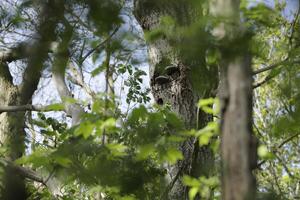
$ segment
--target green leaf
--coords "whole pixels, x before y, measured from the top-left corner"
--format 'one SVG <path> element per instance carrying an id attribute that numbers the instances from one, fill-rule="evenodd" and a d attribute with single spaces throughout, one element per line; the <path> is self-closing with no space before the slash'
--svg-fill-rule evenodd
<path id="1" fill-rule="evenodd" d="M 147 113 L 148 113 L 146 108 L 143 106 L 138 107 L 140 108 L 136 108 L 134 109 L 129 117 L 128 122 L 131 123 L 136 123 L 140 118 L 144 118 Z"/>
<path id="2" fill-rule="evenodd" d="M 189 199 L 192 200 L 194 199 L 197 194 L 199 190 L 199 188 L 197 187 L 192 187 L 189 191 Z"/>
<path id="3" fill-rule="evenodd" d="M 86 139 L 92 134 L 95 127 L 95 124 L 91 124 L 91 122 L 88 121 L 82 122 L 78 128 L 77 127 L 74 133 L 77 137 L 78 136 L 82 135 L 84 138 L 85 139 Z"/>
<path id="4" fill-rule="evenodd" d="M 205 145 L 209 144 L 211 138 L 218 133 L 218 123 L 216 122 L 209 122 L 204 128 L 200 130 L 195 133 L 195 136 L 199 138 L 199 144 L 201 145 Z"/>
<path id="5" fill-rule="evenodd" d="M 73 104 L 77 103 L 77 100 L 73 98 L 69 97 L 63 97 L 63 101 L 66 103 Z"/>
<path id="6" fill-rule="evenodd" d="M 152 144 L 149 144 L 141 146 L 138 150 L 137 157 L 138 160 L 142 160 L 146 159 L 154 153 L 155 151 L 156 150 L 154 145 Z"/>
<path id="7" fill-rule="evenodd" d="M 258 155 L 260 158 L 267 159 L 271 159 L 273 158 L 273 154 L 272 153 L 268 151 L 267 147 L 264 145 L 260 145 L 257 150 Z"/>
<path id="8" fill-rule="evenodd" d="M 174 164 L 175 163 L 179 160 L 182 160 L 183 158 L 182 152 L 174 148 L 170 148 L 169 150 L 168 148 L 166 155 L 165 154 L 164 159 L 170 163 L 170 164 Z"/>
<path id="9" fill-rule="evenodd" d="M 92 77 L 94 77 L 104 71 L 106 68 L 107 67 L 105 62 L 98 67 L 94 69 L 91 73 Z"/>
<path id="10" fill-rule="evenodd" d="M 199 180 L 196 179 L 192 177 L 185 175 L 183 177 L 183 181 L 184 185 L 192 187 L 199 187 L 200 185 L 200 184 Z"/>
<path id="11" fill-rule="evenodd" d="M 17 165 L 18 164 L 31 164 L 35 167 L 45 166 L 49 164 L 51 160 L 49 157 L 52 152 L 52 150 L 41 148 L 37 148 L 33 153 L 27 156 L 23 156 L 15 161 Z"/>
<path id="12" fill-rule="evenodd" d="M 183 123 L 178 117 L 175 113 L 168 112 L 166 115 L 166 120 L 173 128 L 177 129 L 181 129 L 183 127 Z"/>
<path id="13" fill-rule="evenodd" d="M 214 104 L 215 103 L 215 99 L 213 98 L 208 98 L 206 99 L 200 99 L 198 103 L 198 107 L 201 108 L 205 106 L 209 106 Z"/>
<path id="14" fill-rule="evenodd" d="M 216 98 L 209 98 L 205 99 L 200 99 L 198 103 L 198 107 L 200 108 L 205 112 L 209 114 L 212 114 L 217 115 L 219 112 L 219 100 Z"/>
<path id="15" fill-rule="evenodd" d="M 111 151 L 112 155 L 116 157 L 123 156 L 126 154 L 125 152 L 127 148 L 128 147 L 122 144 L 116 143 L 110 143 L 105 145 L 107 146 L 106 147 Z"/>
<path id="16" fill-rule="evenodd" d="M 46 110 L 60 111 L 64 110 L 64 104 L 60 103 L 57 103 L 49 105 L 46 107 Z"/>
<path id="17" fill-rule="evenodd" d="M 69 159 L 65 157 L 55 155 L 54 157 L 53 155 L 54 162 L 64 167 L 69 167 L 71 165 L 72 161 Z"/>
<path id="18" fill-rule="evenodd" d="M 158 29 L 155 29 L 151 31 L 145 32 L 145 37 L 146 41 L 150 42 L 154 42 L 154 41 L 159 39 L 160 38 L 164 35 L 164 31 L 160 29 L 156 28 Z"/>
<path id="19" fill-rule="evenodd" d="M 211 138 L 214 134 L 211 132 L 206 132 L 202 134 L 199 136 L 199 145 L 201 146 L 210 144 L 209 143 Z"/>
<path id="20" fill-rule="evenodd" d="M 101 128 L 102 129 L 107 129 L 114 128 L 116 125 L 116 120 L 114 118 L 110 118 L 106 120 L 102 123 Z"/>

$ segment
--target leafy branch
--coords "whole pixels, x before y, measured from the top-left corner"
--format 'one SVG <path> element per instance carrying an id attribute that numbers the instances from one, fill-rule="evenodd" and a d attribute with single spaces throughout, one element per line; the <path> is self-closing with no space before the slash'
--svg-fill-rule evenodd
<path id="1" fill-rule="evenodd" d="M 295 138 L 299 136 L 300 134 L 300 133 L 297 133 L 287 138 L 278 145 L 273 152 L 274 154 L 279 151 L 280 147 L 281 148 L 287 143 L 291 141 Z M 257 164 L 258 168 L 264 164 L 267 160 L 264 160 L 259 163 L 258 162 L 258 166 Z"/>

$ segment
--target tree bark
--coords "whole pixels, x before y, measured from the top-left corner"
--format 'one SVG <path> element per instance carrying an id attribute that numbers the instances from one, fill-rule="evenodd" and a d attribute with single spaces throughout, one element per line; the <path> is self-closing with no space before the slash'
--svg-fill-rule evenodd
<path id="1" fill-rule="evenodd" d="M 200 98 L 208 98 L 216 88 L 217 81 L 214 81 L 206 90 L 196 91 L 195 84 L 192 80 L 192 75 L 197 78 L 205 84 L 207 80 L 201 80 L 201 70 L 192 70 L 201 67 L 205 67 L 205 55 L 199 55 L 200 59 L 188 60 L 182 56 L 168 40 L 164 38 L 160 38 L 154 42 L 148 43 L 148 52 L 150 67 L 150 82 L 152 93 L 157 104 L 169 104 L 174 112 L 178 114 L 185 123 L 186 128 L 203 128 L 210 119 L 211 121 L 211 116 L 201 112 L 197 117 L 197 104 Z M 184 174 L 196 177 L 203 176 L 209 176 L 214 170 L 214 157 L 212 151 L 206 146 L 199 147 L 197 139 L 191 138 L 180 145 L 180 149 L 184 156 L 184 160 L 179 162 L 174 166 L 170 166 L 168 169 L 171 181 L 175 183 L 168 195 L 168 199 L 188 199 L 187 189 L 181 182 L 180 177 Z M 156 1 L 139 0 L 141 1 L 135 1 L 135 16 L 144 31 L 150 31 L 156 28 L 159 24 L 160 17 L 167 15 L 174 17 L 176 19 L 181 18 L 179 23 L 188 24 L 192 23 L 193 16 L 195 13 L 190 4 L 185 1 L 173 1 L 168 4 L 163 0 L 161 4 Z M 217 72 L 205 76 L 212 75 L 213 79 L 217 80 Z M 195 127 L 198 122 L 199 127 Z"/>
<path id="2" fill-rule="evenodd" d="M 252 79 L 250 70 L 251 60 L 249 56 L 245 55 L 246 56 L 237 57 L 229 62 L 226 71 L 225 78 L 226 90 L 228 91 L 228 95 L 226 98 L 222 98 L 222 104 L 224 105 L 222 115 L 222 125 L 221 129 L 222 135 L 221 149 L 222 155 L 223 174 L 222 189 L 222 196 L 224 200 L 246 200 L 255 199 L 255 181 L 252 172 L 253 163 L 256 163 L 255 157 L 256 151 L 256 147 L 253 148 L 253 139 L 251 127 L 252 125 Z"/>
<path id="3" fill-rule="evenodd" d="M 20 157 L 23 153 L 25 149 L 25 143 L 24 120 L 24 112 L 18 112 L 16 113 L 4 113 L 0 114 L 0 138 L 1 146 L 7 148 L 6 155 L 10 160 L 14 160 Z M 25 185 L 22 177 L 11 168 L 7 167 L 4 172 L 3 181 L 2 183 L 4 187 L 1 192 L 2 193 L 1 198 L 6 200 L 15 199 L 26 199 L 27 193 L 26 195 Z M 18 105 L 19 98 L 18 97 L 18 89 L 13 85 L 11 76 L 6 63 L 0 63 L 0 104 L 3 105 Z"/>
<path id="4" fill-rule="evenodd" d="M 55 29 L 56 25 L 61 17 L 62 11 L 63 11 L 59 3 L 54 0 L 50 0 L 42 4 L 42 8 L 40 16 L 40 23 L 37 32 L 40 37 L 31 48 L 23 48 L 24 51 L 10 52 L 6 58 L 3 54 L 0 64 L 0 106 L 15 106 L 24 105 L 30 103 L 33 95 L 37 88 L 41 75 L 44 62 L 47 58 L 51 42 L 56 40 Z M 25 133 L 24 129 L 25 125 L 25 112 L 20 112 L 0 113 L 0 138 L 1 146 L 5 148 L 6 151 L 4 157 L 10 162 L 15 160 L 23 155 L 25 150 Z M 4 172 L 1 193 L 1 199 L 8 200 L 19 200 L 26 199 L 28 195 L 25 187 L 24 178 L 16 169 L 8 165 L 4 167 Z M 7 63 L 22 58 L 28 58 L 28 63 L 24 72 L 22 83 L 18 86 L 14 85 Z"/>
<path id="5" fill-rule="evenodd" d="M 252 169 L 256 166 L 256 141 L 252 133 L 252 83 L 251 60 L 247 43 L 249 39 L 246 34 L 247 32 L 240 21 L 239 4 L 239 0 L 217 0 L 212 3 L 211 10 L 216 17 L 227 20 L 221 21 L 214 31 L 215 36 L 224 44 L 222 51 L 220 92 L 221 106 L 221 145 L 222 167 L 222 199 L 227 200 L 249 200 L 255 199 L 255 179 L 252 173 Z M 242 44 L 238 41 L 244 41 Z"/>

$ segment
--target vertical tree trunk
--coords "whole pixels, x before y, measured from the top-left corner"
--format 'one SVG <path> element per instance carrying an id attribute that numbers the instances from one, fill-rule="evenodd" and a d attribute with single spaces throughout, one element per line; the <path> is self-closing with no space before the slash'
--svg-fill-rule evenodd
<path id="1" fill-rule="evenodd" d="M 215 88 L 216 83 L 212 84 L 208 91 L 196 92 L 191 77 L 191 70 L 193 61 L 186 62 L 186 59 L 179 55 L 177 51 L 170 44 L 166 39 L 160 39 L 148 44 L 148 49 L 150 68 L 150 82 L 152 93 L 157 104 L 170 104 L 173 111 L 179 115 L 185 123 L 186 128 L 202 128 L 210 120 L 210 116 L 202 113 L 197 117 L 197 104 L 200 98 L 207 98 Z M 207 176 L 214 170 L 214 159 L 212 151 L 207 147 L 198 147 L 198 142 L 194 139 L 190 139 L 182 144 L 180 147 L 185 159 L 174 166 L 169 167 L 168 172 L 170 175 L 171 182 L 175 182 L 174 186 L 169 193 L 168 198 L 173 200 L 180 199 L 188 199 L 187 190 L 182 184 L 180 178 L 184 174 L 190 175 L 196 177 L 203 176 Z M 190 19 L 193 11 L 185 1 L 172 2 L 168 5 L 156 7 L 153 1 L 142 1 L 135 1 L 135 15 L 139 23 L 144 31 L 150 31 L 156 28 L 159 24 L 160 17 L 168 14 L 175 18 L 180 15 L 180 20 L 187 24 L 192 22 Z M 204 55 L 199 55 L 202 65 L 205 65 Z M 201 81 L 201 73 L 196 75 Z M 196 127 L 197 121 L 199 119 L 199 127 Z M 213 76 L 217 76 L 216 72 Z M 204 66 L 196 66 L 199 67 L 206 67 Z M 206 80 L 202 80 L 204 83 Z"/>
<path id="2" fill-rule="evenodd" d="M 256 147 L 253 148 L 254 138 L 252 135 L 252 87 L 251 64 L 251 56 L 249 55 L 246 32 L 240 21 L 239 14 L 239 0 L 216 0 L 212 5 L 212 10 L 216 16 L 222 19 L 226 19 L 219 24 L 215 30 L 215 35 L 218 39 L 222 40 L 225 45 L 222 54 L 223 60 L 222 60 L 220 96 L 222 108 L 221 131 L 222 177 L 222 199 L 227 200 L 249 200 L 255 199 L 255 180 L 252 171 L 253 166 L 256 162 Z M 245 41 L 241 44 L 239 41 Z"/>
<path id="3" fill-rule="evenodd" d="M 224 200 L 241 200 L 254 199 L 255 193 L 255 185 L 254 178 L 251 171 L 252 160 L 253 156 L 250 155 L 255 153 L 255 149 L 251 149 L 252 130 L 251 132 L 252 116 L 252 81 L 250 67 L 251 61 L 249 56 L 245 55 L 246 56 L 237 57 L 230 61 L 225 76 L 225 82 L 228 92 L 228 96 L 223 100 L 224 107 L 222 115 L 222 140 L 221 145 L 223 169 L 223 178 L 222 187 Z"/>
<path id="4" fill-rule="evenodd" d="M 20 157 L 23 153 L 25 149 L 24 112 L 18 112 L 14 113 L 0 113 L 0 138 L 1 146 L 6 148 L 7 152 L 5 154 L 6 157 L 11 160 L 14 160 Z M 3 191 L 1 191 L 1 199 L 7 200 L 20 199 L 26 199 L 27 194 L 26 193 L 25 185 L 22 177 L 13 169 L 7 167 L 4 171 L 4 175 L 2 184 L 4 185 Z M 11 76 L 6 63 L 0 63 L 0 105 L 18 105 L 20 100 L 18 97 L 18 91 L 17 87 L 13 85 Z"/>

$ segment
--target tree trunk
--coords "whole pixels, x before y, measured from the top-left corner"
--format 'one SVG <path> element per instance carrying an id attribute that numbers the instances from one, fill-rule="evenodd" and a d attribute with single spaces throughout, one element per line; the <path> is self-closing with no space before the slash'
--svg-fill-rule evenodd
<path id="1" fill-rule="evenodd" d="M 49 1 L 42 3 L 41 12 L 39 18 L 40 22 L 37 31 L 39 38 L 30 48 L 25 48 L 24 52 L 13 53 L 9 53 L 1 59 L 0 66 L 0 106 L 11 105 L 15 106 L 29 104 L 33 95 L 37 88 L 40 79 L 44 64 L 44 62 L 47 58 L 51 42 L 56 41 L 55 28 L 63 13 L 63 8 L 58 0 L 49 0 Z M 0 113 L 0 138 L 1 146 L 4 147 L 6 151 L 4 157 L 8 162 L 12 162 L 23 155 L 25 151 L 25 112 L 13 112 L 9 113 Z M 1 193 L 1 199 L 8 200 L 19 200 L 26 199 L 28 195 L 25 188 L 24 177 L 15 169 L 8 165 L 4 167 L 3 183 L 1 183 L 3 186 Z M 22 82 L 19 86 L 14 86 L 7 62 L 15 61 L 22 58 L 28 58 L 28 63 L 25 69 Z"/>
<path id="2" fill-rule="evenodd" d="M 25 123 L 24 118 L 24 112 L 17 112 L 13 113 L 0 113 L 0 138 L 1 146 L 6 148 L 5 157 L 10 160 L 14 160 L 20 157 L 24 153 L 25 147 L 25 136 L 24 127 Z M 4 187 L 1 192 L 1 199 L 7 200 L 20 199 L 26 199 L 27 194 L 26 193 L 25 185 L 22 177 L 13 169 L 7 166 L 4 171 L 3 182 Z M 1 62 L 0 67 L 0 105 L 19 105 L 20 98 L 18 98 L 18 91 L 17 87 L 13 85 L 11 76 L 8 70 L 7 64 Z"/>
<path id="3" fill-rule="evenodd" d="M 224 200 L 246 200 L 255 199 L 255 182 L 252 173 L 252 163 L 257 161 L 251 159 L 256 150 L 251 148 L 252 141 L 252 133 L 251 129 L 252 119 L 252 80 L 250 68 L 251 60 L 249 56 L 245 55 L 245 56 L 234 58 L 236 59 L 230 61 L 225 77 L 225 82 L 229 96 L 223 100 L 224 108 L 222 114 L 222 140 L 221 145 L 223 169 L 223 183 L 222 187 L 223 193 L 222 195 Z"/>
<path id="4" fill-rule="evenodd" d="M 211 119 L 211 116 L 201 112 L 197 117 L 197 104 L 200 98 L 207 98 L 215 89 L 216 81 L 210 85 L 207 91 L 196 91 L 195 84 L 192 80 L 191 73 L 203 82 L 208 80 L 201 80 L 201 74 L 194 71 L 198 72 L 202 70 L 191 70 L 197 67 L 195 63 L 201 64 L 203 68 L 205 64 L 204 54 L 199 56 L 200 58 L 197 62 L 192 60 L 187 61 L 166 39 L 162 38 L 148 44 L 148 51 L 150 67 L 150 82 L 152 93 L 157 104 L 169 104 L 172 110 L 177 113 L 185 123 L 186 128 L 199 128 L 204 127 L 207 122 Z M 197 140 L 192 138 L 183 143 L 179 148 L 183 151 L 184 160 L 168 168 L 168 174 L 170 174 L 171 183 L 175 181 L 174 186 L 168 194 L 168 199 L 188 199 L 187 188 L 182 185 L 180 177 L 185 174 L 196 177 L 203 176 L 209 176 L 214 170 L 214 159 L 212 151 L 206 146 L 199 147 Z M 144 1 L 135 1 L 135 15 L 139 23 L 144 31 L 150 31 L 156 28 L 159 24 L 160 17 L 168 14 L 177 19 L 180 14 L 180 21 L 186 25 L 192 22 L 190 19 L 193 11 L 189 4 L 184 1 L 175 1 L 165 5 L 156 5 L 160 3 L 153 1 Z M 217 72 L 211 75 L 216 78 L 218 73 Z M 195 127 L 197 123 L 200 127 Z"/>
<path id="5" fill-rule="evenodd" d="M 256 146 L 255 139 L 252 133 L 252 88 L 251 57 L 248 50 L 248 43 L 249 37 L 245 34 L 247 33 L 240 21 L 239 0 L 216 0 L 212 6 L 213 15 L 221 19 L 226 19 L 217 26 L 214 31 L 216 37 L 225 44 L 222 53 L 220 93 L 222 113 L 221 122 L 221 143 L 222 165 L 222 199 L 227 200 L 250 200 L 255 199 L 255 179 L 252 173 L 252 169 L 256 167 Z M 244 41 L 242 44 L 240 41 Z"/>

